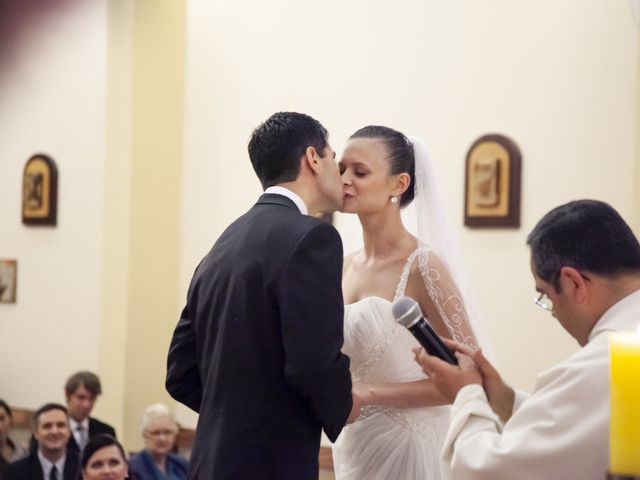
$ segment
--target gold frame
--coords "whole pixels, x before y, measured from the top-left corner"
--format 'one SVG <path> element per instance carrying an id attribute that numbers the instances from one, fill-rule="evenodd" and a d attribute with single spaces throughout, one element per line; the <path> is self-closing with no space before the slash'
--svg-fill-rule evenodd
<path id="1" fill-rule="evenodd" d="M 521 155 L 518 147 L 512 140 L 505 136 L 497 134 L 489 134 L 481 137 L 474 142 L 467 153 L 465 171 L 465 178 L 464 225 L 471 227 L 509 227 L 516 228 L 520 226 Z"/>

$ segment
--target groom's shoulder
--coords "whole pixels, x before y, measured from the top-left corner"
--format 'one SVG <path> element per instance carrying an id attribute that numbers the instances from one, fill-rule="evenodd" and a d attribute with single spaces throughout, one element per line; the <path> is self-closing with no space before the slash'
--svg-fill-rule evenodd
<path id="1" fill-rule="evenodd" d="M 341 238 L 338 232 L 332 224 L 310 215 L 305 215 L 298 213 L 292 216 L 286 215 L 278 219 L 273 218 L 269 220 L 277 233 L 276 236 L 282 238 L 287 238 L 295 244 L 304 244 L 311 243 L 316 245 L 339 246 L 342 248 L 342 243 Z"/>
<path id="2" fill-rule="evenodd" d="M 301 230 L 308 232 L 312 231 L 313 233 L 336 236 L 339 238 L 339 235 L 337 231 L 334 226 L 330 223 L 312 215 L 302 215 L 301 213 L 295 221 Z"/>

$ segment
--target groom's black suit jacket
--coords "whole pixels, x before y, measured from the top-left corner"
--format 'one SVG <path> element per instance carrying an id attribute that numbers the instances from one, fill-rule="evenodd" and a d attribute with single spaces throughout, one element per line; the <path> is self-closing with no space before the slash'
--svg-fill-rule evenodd
<path id="1" fill-rule="evenodd" d="M 338 233 L 331 225 L 301 214 L 293 202 L 282 195 L 263 194 L 255 206 L 229 226 L 197 268 L 189 288 L 187 302 L 173 335 L 168 358 L 167 388 L 172 397 L 200 413 L 190 463 L 190 479 L 317 479 L 320 435 L 322 427 L 330 439 L 335 440 L 346 421 L 352 405 L 348 357 L 340 353 L 343 341 L 343 304 L 341 287 L 342 245 Z"/>

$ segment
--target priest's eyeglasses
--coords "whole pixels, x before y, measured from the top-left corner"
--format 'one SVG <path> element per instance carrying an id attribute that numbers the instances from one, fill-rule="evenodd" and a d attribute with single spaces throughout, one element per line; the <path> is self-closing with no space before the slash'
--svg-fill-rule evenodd
<path id="1" fill-rule="evenodd" d="M 540 293 L 539 297 L 534 298 L 534 303 L 541 308 L 546 311 L 551 312 L 553 309 L 553 304 L 550 298 L 544 293 Z"/>

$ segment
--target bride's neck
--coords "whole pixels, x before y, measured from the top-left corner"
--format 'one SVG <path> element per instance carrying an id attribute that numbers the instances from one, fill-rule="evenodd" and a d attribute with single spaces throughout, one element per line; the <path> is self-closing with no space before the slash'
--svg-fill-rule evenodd
<path id="1" fill-rule="evenodd" d="M 408 242 L 414 243 L 412 235 L 406 230 L 402 222 L 399 214 L 392 215 L 378 214 L 370 215 L 359 215 L 359 219 L 362 226 L 363 232 L 364 254 L 369 258 L 384 258 L 396 253 Z"/>

